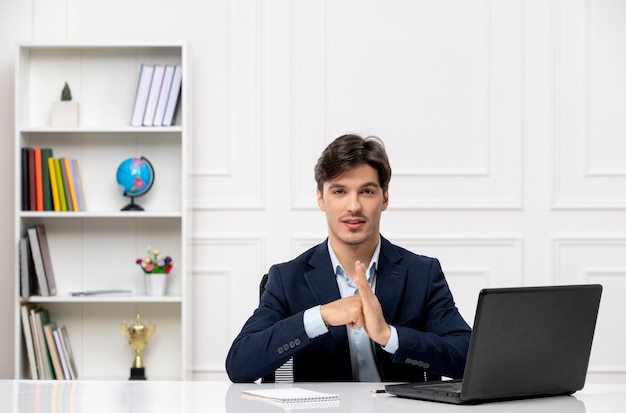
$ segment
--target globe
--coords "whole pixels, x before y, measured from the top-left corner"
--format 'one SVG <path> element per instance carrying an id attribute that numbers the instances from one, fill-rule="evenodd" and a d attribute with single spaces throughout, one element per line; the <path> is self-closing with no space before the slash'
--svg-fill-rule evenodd
<path id="1" fill-rule="evenodd" d="M 117 182 L 123 191 L 123 195 L 131 198 L 131 202 L 120 210 L 124 211 L 141 211 L 145 210 L 134 202 L 134 198 L 146 194 L 151 188 L 154 182 L 154 171 L 152 165 L 144 156 L 125 159 L 118 167 L 116 176 Z"/>

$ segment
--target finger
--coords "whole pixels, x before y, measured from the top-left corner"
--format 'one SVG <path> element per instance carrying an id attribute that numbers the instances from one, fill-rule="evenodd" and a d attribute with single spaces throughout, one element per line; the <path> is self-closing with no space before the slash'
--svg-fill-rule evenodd
<path id="1" fill-rule="evenodd" d="M 367 269 L 364 263 L 357 260 L 355 263 L 355 275 L 353 280 L 358 290 L 360 295 L 368 297 L 374 294 L 367 280 L 366 273 Z"/>

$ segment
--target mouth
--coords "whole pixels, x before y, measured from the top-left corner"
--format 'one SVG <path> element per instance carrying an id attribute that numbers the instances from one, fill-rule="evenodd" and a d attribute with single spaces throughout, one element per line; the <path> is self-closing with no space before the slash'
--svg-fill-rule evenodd
<path id="1" fill-rule="evenodd" d="M 341 221 L 348 229 L 355 230 L 361 228 L 366 222 L 366 220 L 361 218 L 350 217 L 342 220 Z"/>

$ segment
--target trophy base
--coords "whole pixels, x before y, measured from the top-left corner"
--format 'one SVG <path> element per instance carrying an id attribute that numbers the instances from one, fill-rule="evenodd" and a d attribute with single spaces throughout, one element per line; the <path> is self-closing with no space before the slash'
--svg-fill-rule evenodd
<path id="1" fill-rule="evenodd" d="M 130 375 L 129 380 L 146 380 L 145 372 L 145 368 L 139 368 L 131 367 L 130 370 Z"/>

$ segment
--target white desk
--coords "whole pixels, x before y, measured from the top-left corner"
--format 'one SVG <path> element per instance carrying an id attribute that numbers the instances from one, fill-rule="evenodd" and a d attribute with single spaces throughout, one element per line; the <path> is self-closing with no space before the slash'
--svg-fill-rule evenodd
<path id="1" fill-rule="evenodd" d="M 174 382 L 152 381 L 140 382 L 118 381 L 34 381 L 0 380 L 0 397 L 3 412 L 22 413 L 158 413 L 162 412 L 209 413 L 254 413 L 285 412 L 283 408 L 261 401 L 241 397 L 242 390 L 252 388 L 273 388 L 274 384 L 232 384 L 228 382 Z M 313 412 L 397 413 L 410 412 L 451 412 L 544 413 L 623 413 L 626 408 L 626 384 L 589 384 L 581 391 L 572 396 L 492 403 L 475 406 L 459 406 L 430 402 L 423 402 L 398 398 L 387 394 L 372 395 L 370 391 L 383 386 L 369 383 L 298 383 L 293 386 L 325 392 L 339 393 L 341 399 L 338 407 L 305 410 Z"/>

